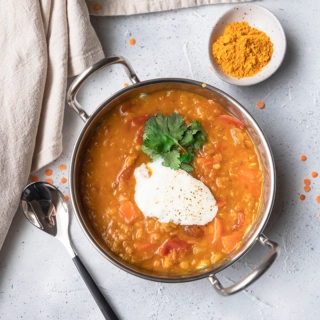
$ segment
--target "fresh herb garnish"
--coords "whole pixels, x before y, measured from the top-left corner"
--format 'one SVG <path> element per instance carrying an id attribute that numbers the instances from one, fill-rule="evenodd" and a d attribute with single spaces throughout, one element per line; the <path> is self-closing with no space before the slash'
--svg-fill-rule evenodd
<path id="1" fill-rule="evenodd" d="M 180 168 L 188 172 L 194 171 L 191 163 L 195 157 L 195 150 L 199 150 L 207 140 L 206 134 L 205 134 L 199 121 L 194 121 L 187 125 L 179 114 L 174 113 L 168 116 L 161 114 L 156 115 L 147 120 L 144 130 L 142 150 L 154 160 L 161 158 L 163 159 L 163 165 L 176 170 Z"/>

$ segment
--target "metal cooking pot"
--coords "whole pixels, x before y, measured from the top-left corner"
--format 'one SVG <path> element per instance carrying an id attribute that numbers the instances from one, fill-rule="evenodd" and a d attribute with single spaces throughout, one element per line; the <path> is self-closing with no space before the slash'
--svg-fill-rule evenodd
<path id="1" fill-rule="evenodd" d="M 275 168 L 272 154 L 269 146 L 260 128 L 244 107 L 228 95 L 220 90 L 209 85 L 203 86 L 201 82 L 185 79 L 167 78 L 155 79 L 141 82 L 128 62 L 123 57 L 110 57 L 102 60 L 86 70 L 74 80 L 68 91 L 67 98 L 68 103 L 85 123 L 84 127 L 75 145 L 72 157 L 70 175 L 71 198 L 75 213 L 85 233 L 101 254 L 115 265 L 130 273 L 145 279 L 164 282 L 182 282 L 196 280 L 207 277 L 215 289 L 222 295 L 230 295 L 244 289 L 258 278 L 269 268 L 276 258 L 279 252 L 278 245 L 269 239 L 262 233 L 265 227 L 272 210 L 275 193 Z M 264 169 L 264 189 L 263 201 L 260 214 L 243 241 L 241 246 L 218 263 L 203 269 L 177 275 L 167 274 L 142 269 L 125 261 L 106 248 L 100 236 L 96 234 L 82 206 L 79 194 L 79 163 L 87 140 L 91 133 L 108 111 L 131 97 L 156 91 L 162 89 L 177 89 L 195 93 L 217 102 L 232 114 L 244 123 L 256 146 Z M 77 100 L 77 94 L 83 83 L 98 70 L 114 64 L 119 64 L 123 65 L 129 78 L 133 84 L 119 91 L 103 102 L 92 115 L 88 115 L 83 109 Z M 229 287 L 224 287 L 215 275 L 229 266 L 245 254 L 256 242 L 269 249 L 267 256 L 253 271 L 241 280 Z"/>

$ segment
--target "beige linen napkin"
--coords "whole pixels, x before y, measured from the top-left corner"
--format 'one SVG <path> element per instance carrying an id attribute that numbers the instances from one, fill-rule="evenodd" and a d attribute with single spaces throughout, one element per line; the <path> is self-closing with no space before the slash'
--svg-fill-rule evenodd
<path id="1" fill-rule="evenodd" d="M 91 14 L 101 16 L 108 16 L 123 15 L 138 14 L 150 12 L 164 11 L 197 6 L 214 4 L 231 3 L 248 2 L 253 0 L 86 0 Z"/>
<path id="2" fill-rule="evenodd" d="M 31 167 L 35 170 L 49 163 L 58 157 L 62 150 L 62 129 L 67 81 L 67 75 L 71 76 L 81 72 L 86 68 L 104 57 L 101 46 L 91 25 L 85 0 L 39 0 L 5 1 L 0 0 L 0 19 L 1 23 L 0 42 L 0 179 L 0 249 L 18 206 L 21 192 L 27 182 Z"/>

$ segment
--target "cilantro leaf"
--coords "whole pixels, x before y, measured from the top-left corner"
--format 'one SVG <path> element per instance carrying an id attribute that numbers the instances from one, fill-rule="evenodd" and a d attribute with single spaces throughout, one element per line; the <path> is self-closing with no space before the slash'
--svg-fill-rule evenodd
<path id="1" fill-rule="evenodd" d="M 190 163 L 194 160 L 195 156 L 195 155 L 192 149 L 190 147 L 187 153 L 180 156 L 180 160 L 181 162 Z"/>
<path id="2" fill-rule="evenodd" d="M 193 121 L 188 127 L 192 132 L 193 135 L 197 133 L 198 132 L 203 132 L 202 126 L 201 125 L 199 121 Z"/>
<path id="3" fill-rule="evenodd" d="M 167 126 L 167 118 L 161 114 L 150 118 L 146 123 L 143 137 L 144 141 L 143 145 L 152 149 L 160 154 L 164 152 L 168 152 L 175 143 L 170 137 Z"/>
<path id="4" fill-rule="evenodd" d="M 162 164 L 163 164 L 163 166 L 169 167 L 175 170 L 179 169 L 181 163 L 180 158 L 179 160 L 180 155 L 179 151 L 175 150 L 168 152 L 162 154 L 163 161 L 164 160 Z"/>
<path id="5" fill-rule="evenodd" d="M 191 130 L 189 130 L 185 132 L 184 136 L 181 141 L 181 145 L 183 146 L 187 146 L 193 143 L 194 141 L 194 137 Z"/>
<path id="6" fill-rule="evenodd" d="M 195 169 L 189 164 L 185 163 L 181 163 L 181 166 L 180 166 L 182 170 L 185 170 L 187 172 L 191 172 Z"/>
<path id="7" fill-rule="evenodd" d="M 207 138 L 204 132 L 203 131 L 199 131 L 195 136 L 194 148 L 197 150 L 198 150 L 202 147 L 205 142 L 207 142 Z"/>
<path id="8" fill-rule="evenodd" d="M 186 126 L 183 119 L 179 114 L 175 113 L 174 113 L 168 117 L 168 130 L 171 136 L 177 140 L 177 141 L 181 140 L 186 130 Z"/>
<path id="9" fill-rule="evenodd" d="M 143 144 L 142 147 L 142 151 L 149 156 L 152 160 L 156 160 L 160 158 L 160 156 L 161 158 L 160 153 L 159 153 L 152 148 L 147 146 Z"/>
<path id="10" fill-rule="evenodd" d="M 207 140 L 206 136 L 199 121 L 195 121 L 187 125 L 179 114 L 174 113 L 169 116 L 166 116 L 162 114 L 155 115 L 147 120 L 144 129 L 142 150 L 152 159 L 155 160 L 161 158 L 164 160 L 162 164 L 175 170 L 180 168 L 190 173 L 194 168 L 189 164 L 195 159 L 195 154 L 194 150 L 199 150 Z"/>

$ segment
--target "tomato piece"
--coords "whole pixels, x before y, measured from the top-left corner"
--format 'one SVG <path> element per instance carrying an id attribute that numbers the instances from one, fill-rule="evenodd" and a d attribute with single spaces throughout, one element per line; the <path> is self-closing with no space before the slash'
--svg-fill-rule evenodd
<path id="1" fill-rule="evenodd" d="M 241 240 L 241 234 L 237 232 L 234 232 L 234 233 L 227 235 L 226 235 L 221 238 L 222 242 L 222 245 L 226 253 L 228 253 L 232 251 L 237 245 Z"/>
<path id="2" fill-rule="evenodd" d="M 239 120 L 236 118 L 229 115 L 220 115 L 215 119 L 217 119 L 227 124 L 232 125 L 242 130 L 246 129 L 245 128 L 245 125 Z"/>
<path id="3" fill-rule="evenodd" d="M 223 207 L 226 203 L 226 201 L 220 200 L 222 201 L 218 201 L 217 200 L 216 205 L 218 208 Z"/>
<path id="4" fill-rule="evenodd" d="M 116 184 L 119 184 L 121 180 L 122 181 L 126 182 L 129 181 L 129 180 L 133 173 L 134 169 L 134 167 L 130 166 L 122 169 L 118 175 L 116 180 Z"/>
<path id="5" fill-rule="evenodd" d="M 127 114 L 127 113 L 131 111 L 131 110 L 134 106 L 134 105 L 128 102 L 123 103 L 120 107 L 120 114 L 123 116 Z"/>
<path id="6" fill-rule="evenodd" d="M 129 200 L 125 200 L 120 202 L 119 212 L 126 222 L 127 223 L 131 223 L 137 219 L 140 215 L 139 213 L 132 202 Z"/>
<path id="7" fill-rule="evenodd" d="M 169 239 L 164 242 L 157 250 L 156 253 L 161 256 L 163 257 L 168 255 L 172 250 L 179 252 L 179 251 L 188 250 L 191 246 L 190 244 L 185 241 L 182 240 L 177 238 L 172 238 L 174 239 Z"/>
<path id="8" fill-rule="evenodd" d="M 145 123 L 151 116 L 150 114 L 145 114 L 143 115 L 137 116 L 133 118 L 127 120 L 127 123 L 130 128 L 135 128 L 143 126 Z"/>
<path id="9" fill-rule="evenodd" d="M 135 155 L 129 155 L 125 160 L 124 164 L 119 173 L 113 185 L 115 187 L 121 183 L 125 183 L 129 181 L 131 176 L 132 176 L 135 168 L 134 166 L 138 158 L 137 154 L 133 154 Z"/>
<path id="10" fill-rule="evenodd" d="M 200 226 L 196 225 L 189 225 L 184 227 L 184 231 L 188 236 L 196 238 L 200 238 L 204 235 L 204 231 Z"/>

